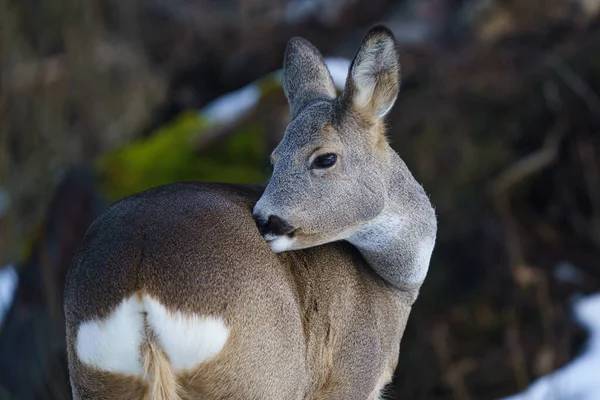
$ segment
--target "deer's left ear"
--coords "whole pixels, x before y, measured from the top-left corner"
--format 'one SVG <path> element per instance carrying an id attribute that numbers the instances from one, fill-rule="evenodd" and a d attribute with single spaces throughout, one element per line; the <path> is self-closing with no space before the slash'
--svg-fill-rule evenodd
<path id="1" fill-rule="evenodd" d="M 345 104 L 368 118 L 382 118 L 390 111 L 399 92 L 400 84 L 400 68 L 399 57 L 394 36 L 388 29 L 382 26 L 377 26 L 369 31 L 351 65 L 344 93 L 344 100 Z"/>
<path id="2" fill-rule="evenodd" d="M 333 81 L 320 53 L 311 43 L 304 39 L 296 37 L 291 39 L 288 43 L 284 59 L 283 84 L 283 89 L 289 104 L 292 119 L 296 118 L 305 107 L 312 102 L 335 99 L 336 95 L 336 91 Z"/>

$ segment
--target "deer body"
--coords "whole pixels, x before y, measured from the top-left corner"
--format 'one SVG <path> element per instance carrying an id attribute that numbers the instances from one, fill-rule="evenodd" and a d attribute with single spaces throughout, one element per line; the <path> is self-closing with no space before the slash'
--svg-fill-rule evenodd
<path id="1" fill-rule="evenodd" d="M 212 317 L 227 327 L 227 342 L 205 363 L 200 355 L 195 366 L 179 371 L 170 365 L 160 379 L 168 381 L 172 373 L 179 381 L 181 399 L 367 399 L 390 378 L 397 360 L 399 341 L 414 294 L 393 289 L 371 271 L 350 244 L 338 243 L 300 251 L 275 254 L 256 230 L 251 214 L 252 207 L 261 194 L 260 188 L 189 183 L 165 186 L 125 200 L 115 205 L 91 227 L 80 253 L 68 278 L 78 286 L 69 285 L 66 298 L 71 376 L 81 398 L 138 399 L 150 393 L 148 372 L 143 369 L 143 346 L 151 338 L 143 331 L 160 329 L 150 326 L 148 315 L 152 306 L 147 300 L 154 299 L 169 311 L 173 319 L 178 311 L 187 319 Z M 109 359 L 91 366 L 76 358 L 80 327 L 87 321 L 107 321 L 126 298 L 140 305 L 134 312 L 141 316 L 127 328 L 139 326 L 141 333 L 131 351 L 139 364 L 138 369 L 125 367 L 112 372 L 106 371 Z M 200 340 L 220 343 L 221 331 L 198 336 Z M 106 334 L 109 347 L 127 338 L 116 332 Z M 214 246 L 210 254 L 202 247 L 205 242 Z M 169 340 L 152 333 L 154 341 Z M 182 360 L 171 359 L 170 364 L 179 364 Z M 96 345 L 102 334 L 95 334 Z M 110 235 L 101 235 L 110 228 Z"/>
<path id="2" fill-rule="evenodd" d="M 394 103 L 399 83 L 399 66 L 392 35 L 381 27 L 369 32 L 353 63 L 344 96 L 337 98 L 328 72 L 315 48 L 300 38 L 291 41 L 286 54 L 284 85 L 293 116 L 281 145 L 273 152 L 274 173 L 267 187 L 217 184 L 181 183 L 156 188 L 117 202 L 90 227 L 70 270 L 65 297 L 69 367 L 75 399 L 221 399 L 376 400 L 391 378 L 398 359 L 400 341 L 411 307 L 426 274 L 435 239 L 435 214 L 424 191 L 382 136 L 382 119 Z"/>

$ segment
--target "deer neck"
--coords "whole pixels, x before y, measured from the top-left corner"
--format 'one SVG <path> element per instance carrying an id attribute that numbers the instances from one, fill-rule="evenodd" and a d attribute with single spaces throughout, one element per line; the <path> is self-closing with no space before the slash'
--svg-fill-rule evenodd
<path id="1" fill-rule="evenodd" d="M 380 214 L 372 220 L 357 228 L 347 240 L 357 248 L 373 270 L 394 287 L 403 290 L 411 290 L 418 289 L 426 276 L 432 251 L 434 246 L 437 227 L 435 213 L 423 189 L 412 176 L 404 163 L 397 154 L 391 150 L 390 161 L 393 165 L 391 170 L 395 172 L 389 180 L 385 206 Z"/>

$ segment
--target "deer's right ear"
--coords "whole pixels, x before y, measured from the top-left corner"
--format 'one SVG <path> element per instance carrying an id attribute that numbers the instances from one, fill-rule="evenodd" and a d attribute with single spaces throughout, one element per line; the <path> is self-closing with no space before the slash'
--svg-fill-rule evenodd
<path id="1" fill-rule="evenodd" d="M 391 109 L 399 92 L 400 84 L 400 69 L 399 56 L 393 34 L 386 28 L 378 25 L 367 34 L 350 67 L 349 74 L 343 96 L 346 106 L 355 110 L 365 117 L 371 119 L 383 118 Z"/>
<path id="2" fill-rule="evenodd" d="M 283 80 L 283 88 L 290 107 L 291 117 L 293 120 L 309 103 L 320 100 L 330 100 L 336 98 L 336 91 L 333 81 L 320 53 L 311 43 L 304 39 L 300 38 L 292 38 L 289 42 L 287 46 L 284 59 Z"/>

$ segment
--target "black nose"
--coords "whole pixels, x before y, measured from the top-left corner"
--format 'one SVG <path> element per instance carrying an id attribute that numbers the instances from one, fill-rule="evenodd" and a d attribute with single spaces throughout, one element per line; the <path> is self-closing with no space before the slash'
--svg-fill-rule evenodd
<path id="1" fill-rule="evenodd" d="M 284 220 L 277 216 L 272 215 L 265 219 L 265 218 L 258 215 L 254 215 L 259 231 L 263 236 L 269 234 L 278 236 L 287 235 L 291 233 L 295 230 L 294 227 L 289 224 Z"/>

